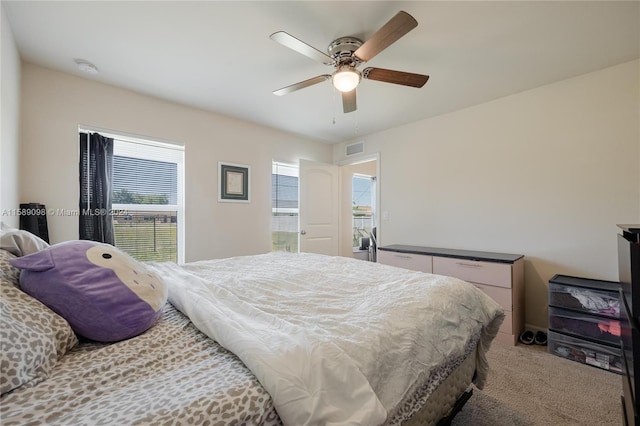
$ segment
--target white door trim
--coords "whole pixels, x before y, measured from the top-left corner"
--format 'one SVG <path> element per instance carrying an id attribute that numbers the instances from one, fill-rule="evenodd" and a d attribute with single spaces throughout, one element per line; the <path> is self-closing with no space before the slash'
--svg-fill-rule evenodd
<path id="1" fill-rule="evenodd" d="M 357 164 L 372 161 L 376 161 L 376 180 L 377 178 L 376 187 L 376 207 L 377 216 L 376 233 L 377 245 L 380 246 L 381 224 L 382 219 L 381 202 L 381 154 L 377 152 L 374 153 L 359 155 L 344 159 L 337 162 L 337 166 L 344 166 Z"/>

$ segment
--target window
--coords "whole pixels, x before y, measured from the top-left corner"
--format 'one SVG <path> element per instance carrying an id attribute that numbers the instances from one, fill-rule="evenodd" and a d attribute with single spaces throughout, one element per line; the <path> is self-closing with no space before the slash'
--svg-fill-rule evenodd
<path id="1" fill-rule="evenodd" d="M 353 211 L 352 215 L 353 237 L 352 245 L 355 248 L 360 246 L 360 239 L 363 237 L 369 237 L 375 220 L 374 213 L 374 208 L 375 204 L 374 200 L 375 192 L 375 177 L 360 175 L 354 175 L 352 179 L 352 199 Z"/>
<path id="2" fill-rule="evenodd" d="M 273 162 L 272 169 L 272 251 L 281 251 L 298 252 L 298 217 L 299 211 L 298 194 L 299 174 L 297 166 L 275 162 Z"/>
<path id="3" fill-rule="evenodd" d="M 139 260 L 184 262 L 184 148 L 181 146 L 119 135 L 105 133 L 101 131 L 100 134 L 114 139 L 113 146 L 113 178 L 111 186 L 113 219 L 115 246 Z"/>

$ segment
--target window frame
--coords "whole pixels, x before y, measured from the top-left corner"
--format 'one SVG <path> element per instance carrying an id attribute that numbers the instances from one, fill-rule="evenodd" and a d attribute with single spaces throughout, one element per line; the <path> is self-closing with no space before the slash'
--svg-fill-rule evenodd
<path id="1" fill-rule="evenodd" d="M 134 135 L 86 126 L 79 126 L 79 133 L 84 133 L 97 132 L 104 136 L 114 139 L 114 152 L 113 156 L 122 156 L 154 161 L 175 162 L 159 155 L 155 158 L 151 158 L 140 154 L 130 153 L 125 154 L 117 153 L 116 146 L 120 142 L 139 145 L 145 149 L 170 149 L 175 151 L 174 155 L 177 157 L 178 161 L 176 162 L 178 170 L 177 175 L 177 195 L 176 204 L 132 204 L 112 203 L 112 211 L 133 211 L 176 212 L 177 221 L 176 232 L 176 243 L 177 263 L 182 265 L 185 261 L 185 181 L 185 149 L 184 144 L 168 141 L 163 141 L 145 136 Z"/>

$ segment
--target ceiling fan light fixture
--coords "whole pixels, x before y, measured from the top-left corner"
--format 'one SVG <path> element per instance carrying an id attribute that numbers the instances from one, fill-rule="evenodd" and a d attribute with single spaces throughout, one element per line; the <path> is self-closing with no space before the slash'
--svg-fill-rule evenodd
<path id="1" fill-rule="evenodd" d="M 351 66 L 346 65 L 338 68 L 334 73 L 332 77 L 332 81 L 335 88 L 341 92 L 349 92 L 353 90 L 357 87 L 359 83 L 361 78 L 361 73 Z"/>

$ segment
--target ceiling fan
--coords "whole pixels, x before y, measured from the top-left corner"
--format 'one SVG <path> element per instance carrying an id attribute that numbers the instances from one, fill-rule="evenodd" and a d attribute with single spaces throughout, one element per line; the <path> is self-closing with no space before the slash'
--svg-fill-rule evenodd
<path id="1" fill-rule="evenodd" d="M 332 74 L 325 74 L 273 91 L 275 95 L 281 96 L 322 82 L 331 79 L 335 88 L 342 93 L 343 109 L 345 113 L 353 112 L 357 109 L 356 96 L 356 88 L 362 78 L 413 87 L 420 88 L 427 82 L 430 76 L 379 68 L 369 67 L 359 72 L 357 67 L 370 60 L 410 31 L 418 25 L 417 21 L 408 13 L 400 11 L 365 42 L 353 37 L 341 37 L 330 43 L 328 47 L 328 55 L 283 31 L 279 31 L 271 34 L 270 38 L 284 46 L 335 69 Z"/>

